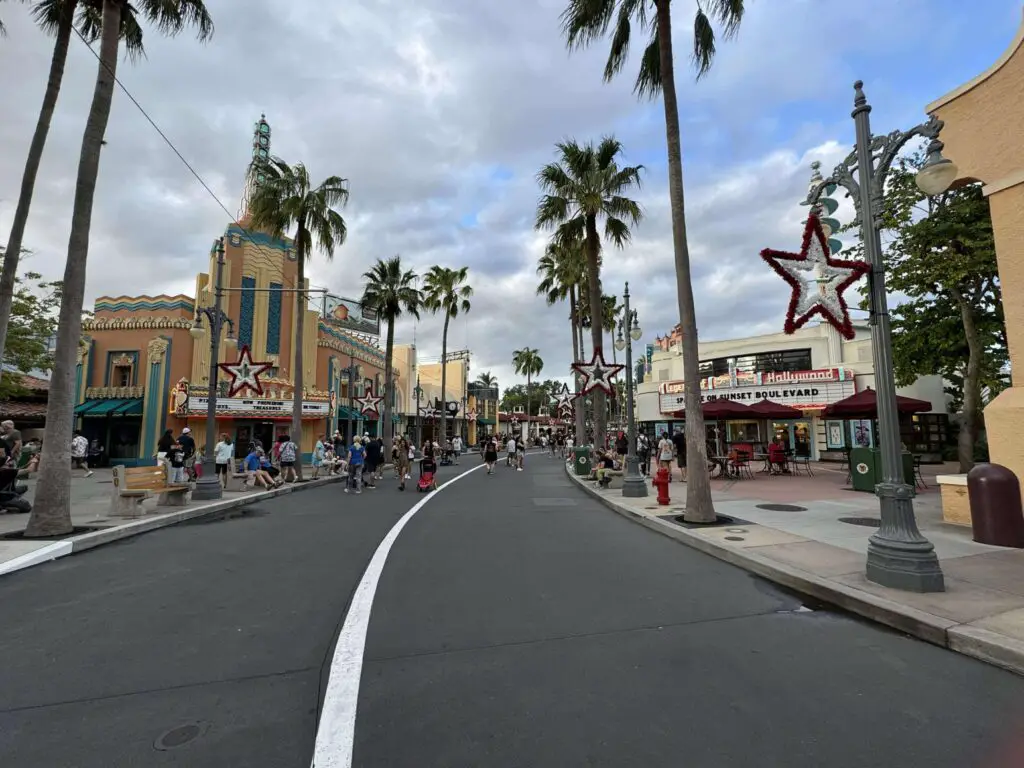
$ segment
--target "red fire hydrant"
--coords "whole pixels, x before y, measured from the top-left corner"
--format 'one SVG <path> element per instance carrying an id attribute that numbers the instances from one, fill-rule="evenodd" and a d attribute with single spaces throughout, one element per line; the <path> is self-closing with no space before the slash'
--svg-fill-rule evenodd
<path id="1" fill-rule="evenodd" d="M 668 470 L 664 468 L 659 468 L 652 483 L 654 487 L 658 490 L 657 500 L 659 505 L 668 505 L 670 501 L 669 493 L 670 475 Z"/>

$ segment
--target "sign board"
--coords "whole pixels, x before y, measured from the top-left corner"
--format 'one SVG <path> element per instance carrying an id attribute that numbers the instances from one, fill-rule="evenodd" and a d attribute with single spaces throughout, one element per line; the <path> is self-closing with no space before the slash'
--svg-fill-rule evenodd
<path id="1" fill-rule="evenodd" d="M 756 386 L 741 386 L 701 392 L 701 402 L 707 402 L 719 399 L 731 400 L 747 405 L 766 399 L 776 403 L 800 409 L 819 409 L 856 393 L 855 381 L 851 380 L 814 383 L 775 384 Z M 664 414 L 669 414 L 683 409 L 685 404 L 683 392 L 677 393 L 661 393 L 660 398 L 660 411 Z"/>
<path id="2" fill-rule="evenodd" d="M 291 400 L 250 399 L 218 397 L 216 401 L 216 413 L 223 414 L 234 412 L 264 413 L 271 414 L 291 414 L 293 410 L 293 404 Z M 327 417 L 330 412 L 331 404 L 327 401 L 305 401 L 302 406 L 302 411 L 304 415 L 322 416 Z M 190 414 L 205 414 L 208 407 L 208 398 L 204 396 L 189 396 L 187 409 Z"/>
<path id="3" fill-rule="evenodd" d="M 802 384 L 818 384 L 834 382 L 853 382 L 855 378 L 854 372 L 842 367 L 832 367 L 805 371 L 761 372 L 736 372 L 715 377 L 708 377 L 701 380 L 701 390 L 715 390 L 767 386 L 777 387 L 782 386 L 789 387 Z M 684 390 L 684 381 L 669 381 L 661 384 L 659 389 L 662 394 L 681 394 Z M 736 385 L 731 384 L 734 376 Z"/>
<path id="4" fill-rule="evenodd" d="M 355 300 L 328 294 L 324 297 L 322 305 L 322 315 L 328 323 L 344 330 L 375 336 L 380 336 L 380 318 L 375 310 L 365 307 Z"/>

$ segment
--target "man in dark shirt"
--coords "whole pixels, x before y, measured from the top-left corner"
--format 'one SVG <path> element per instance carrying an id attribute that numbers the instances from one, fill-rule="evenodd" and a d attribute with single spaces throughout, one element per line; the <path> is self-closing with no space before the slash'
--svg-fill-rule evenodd
<path id="1" fill-rule="evenodd" d="M 377 469 L 382 461 L 382 444 L 376 439 L 369 439 L 364 446 L 366 451 L 364 469 L 364 484 L 369 488 L 375 488 L 376 484 L 376 475 Z"/>
<path id="2" fill-rule="evenodd" d="M 184 462 L 185 474 L 189 480 L 195 480 L 195 459 L 196 445 L 194 440 L 191 435 L 191 431 L 189 427 L 185 427 L 182 431 L 181 435 L 177 440 L 184 454 Z"/>
<path id="3" fill-rule="evenodd" d="M 686 449 L 686 440 L 684 432 L 677 429 L 672 437 L 672 441 L 675 448 L 676 454 L 677 464 L 680 470 L 681 481 L 685 482 L 687 478 Z"/>

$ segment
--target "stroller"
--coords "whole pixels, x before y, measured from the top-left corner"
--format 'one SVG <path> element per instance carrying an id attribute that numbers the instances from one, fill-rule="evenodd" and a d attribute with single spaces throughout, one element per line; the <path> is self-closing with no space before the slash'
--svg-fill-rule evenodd
<path id="1" fill-rule="evenodd" d="M 454 451 L 450 449 L 443 449 L 441 456 L 441 466 L 452 466 L 454 459 Z"/>
<path id="2" fill-rule="evenodd" d="M 32 504 L 21 496 L 29 489 L 27 485 L 18 483 L 18 469 L 13 467 L 0 469 L 0 510 L 10 513 L 26 514 L 32 511 Z"/>
<path id="3" fill-rule="evenodd" d="M 437 466 L 432 457 L 424 457 L 420 462 L 420 474 L 417 486 L 417 492 L 425 492 L 437 490 L 437 486 L 435 477 Z"/>

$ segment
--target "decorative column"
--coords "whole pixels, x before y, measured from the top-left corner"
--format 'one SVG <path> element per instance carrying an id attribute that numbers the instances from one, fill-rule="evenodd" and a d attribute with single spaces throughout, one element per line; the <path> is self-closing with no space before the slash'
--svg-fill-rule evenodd
<path id="1" fill-rule="evenodd" d="M 171 342 L 169 338 L 157 336 L 147 344 L 147 354 L 145 386 L 143 409 L 143 425 L 139 443 L 139 464 L 150 464 L 155 453 L 157 440 L 165 428 L 167 411 L 169 400 L 170 356 Z"/>

